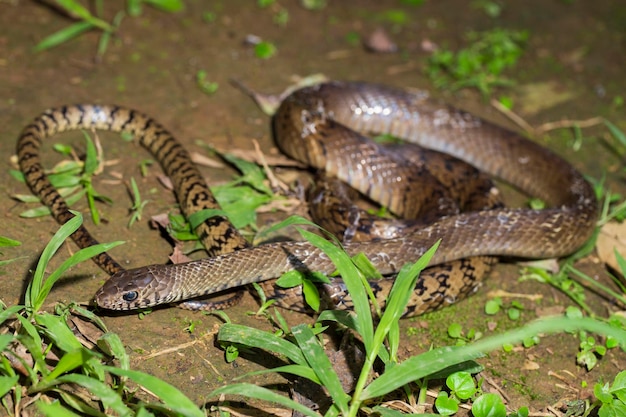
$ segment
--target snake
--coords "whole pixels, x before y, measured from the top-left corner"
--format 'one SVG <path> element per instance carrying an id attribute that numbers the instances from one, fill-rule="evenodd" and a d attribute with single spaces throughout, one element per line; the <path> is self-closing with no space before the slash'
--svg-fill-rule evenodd
<path id="1" fill-rule="evenodd" d="M 414 262 L 437 242 L 442 242 L 428 264 L 445 266 L 427 279 L 420 278 L 409 314 L 424 312 L 467 295 L 481 278 L 481 273 L 469 260 L 483 257 L 542 258 L 566 256 L 581 247 L 592 235 L 598 215 L 598 204 L 593 188 L 580 172 L 565 160 L 546 148 L 514 132 L 431 98 L 428 93 L 367 83 L 332 81 L 297 90 L 282 101 L 272 120 L 272 127 L 278 146 L 285 154 L 337 178 L 388 207 L 440 205 L 446 198 L 432 195 L 415 204 L 403 190 L 415 190 L 414 177 L 400 175 L 396 169 L 405 165 L 361 133 L 389 134 L 420 146 L 458 158 L 546 203 L 545 209 L 497 207 L 493 209 L 449 214 L 400 236 L 363 242 L 347 242 L 342 246 L 349 255 L 364 254 L 383 275 L 392 276 L 408 263 Z M 330 275 L 336 270 L 333 262 L 323 251 L 307 241 L 276 242 L 250 247 L 224 217 L 217 216 L 209 219 L 196 230 L 206 244 L 209 257 L 181 264 L 144 266 L 125 270 L 105 254 L 94 260 L 112 275 L 96 293 L 95 304 L 106 309 L 126 310 L 182 301 L 276 278 L 288 271 L 317 272 Z M 21 133 L 17 148 L 20 166 L 31 189 L 51 210 L 57 221 L 62 223 L 72 216 L 63 200 L 49 183 L 39 160 L 39 147 L 44 138 L 66 130 L 91 128 L 132 133 L 156 157 L 172 180 L 181 209 L 187 216 L 204 208 L 213 208 L 217 204 L 183 147 L 157 122 L 139 112 L 115 106 L 84 105 L 63 107 L 43 113 Z M 79 245 L 92 245 L 95 241 L 83 227 L 72 236 Z M 377 287 L 381 292 L 394 281 L 385 280 Z M 340 278 L 333 278 L 332 285 L 340 287 Z M 422 207 L 411 207 L 418 213 Z"/>

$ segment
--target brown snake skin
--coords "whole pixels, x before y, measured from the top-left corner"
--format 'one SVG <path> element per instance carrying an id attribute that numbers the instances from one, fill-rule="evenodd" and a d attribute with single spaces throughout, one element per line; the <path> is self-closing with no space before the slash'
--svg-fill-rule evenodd
<path id="1" fill-rule="evenodd" d="M 414 261 L 439 239 L 443 242 L 430 264 L 436 265 L 451 261 L 461 270 L 474 268 L 464 258 L 490 255 L 535 258 L 564 256 L 576 250 L 591 236 L 597 217 L 597 202 L 592 188 L 570 164 L 539 145 L 469 114 L 432 101 L 423 93 L 413 93 L 370 84 L 333 82 L 299 90 L 284 101 L 274 118 L 275 136 L 283 152 L 341 179 L 389 207 L 401 207 L 414 204 L 405 193 L 395 191 L 397 185 L 410 191 L 412 180 L 396 174 L 397 162 L 352 130 L 392 134 L 414 143 L 455 156 L 547 203 L 550 208 L 541 210 L 503 208 L 447 216 L 406 236 L 389 240 L 346 244 L 345 248 L 351 255 L 362 251 L 383 274 L 394 274 L 406 263 Z M 96 294 L 96 304 L 109 309 L 131 309 L 178 301 L 274 278 L 291 269 L 332 273 L 335 269 L 327 257 L 312 245 L 302 242 L 275 243 L 249 249 L 224 218 L 209 219 L 218 228 L 216 233 L 201 225 L 200 234 L 205 234 L 212 254 L 237 249 L 241 250 L 183 264 L 149 266 L 115 273 Z M 67 221 L 67 208 L 45 177 L 37 152 L 42 138 L 64 130 L 88 128 L 131 132 L 161 161 L 165 171 L 173 180 L 180 204 L 186 215 L 200 208 L 213 207 L 214 202 L 203 181 L 179 144 L 156 122 L 136 112 L 108 106 L 75 106 L 47 112 L 25 129 L 18 143 L 20 165 L 33 191 L 48 205 L 59 222 Z M 460 282 L 444 268 L 428 282 L 419 282 L 413 313 L 417 313 L 464 295 L 474 287 L 479 275 L 471 270 L 459 275 L 471 282 Z M 93 239 L 81 228 L 75 238 L 80 245 L 93 243 Z M 120 267 L 113 261 L 103 261 L 106 271 L 114 272 Z M 440 206 L 444 200 L 439 198 L 419 204 Z"/>

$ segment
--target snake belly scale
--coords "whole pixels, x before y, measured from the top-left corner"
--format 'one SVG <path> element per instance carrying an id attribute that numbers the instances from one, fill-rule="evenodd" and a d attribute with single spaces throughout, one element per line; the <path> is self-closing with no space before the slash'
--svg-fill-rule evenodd
<path id="1" fill-rule="evenodd" d="M 344 244 L 348 254 L 364 253 L 384 275 L 395 274 L 406 262 L 413 262 L 438 240 L 442 242 L 430 265 L 456 261 L 461 269 L 468 266 L 464 258 L 487 256 L 538 258 L 564 256 L 576 250 L 591 236 L 597 217 L 597 202 L 592 187 L 570 164 L 546 149 L 516 134 L 464 112 L 431 100 L 423 93 L 415 93 L 372 84 L 332 82 L 297 90 L 283 102 L 272 122 L 277 142 L 283 152 L 344 181 L 364 193 L 372 194 L 385 205 L 409 204 L 405 196 L 391 190 L 390 183 L 403 181 L 395 175 L 385 175 L 385 163 L 371 166 L 378 158 L 371 143 L 353 131 L 388 133 L 425 147 L 455 156 L 547 203 L 549 208 L 541 210 L 505 208 L 446 216 L 406 236 L 387 240 Z M 272 243 L 253 248 L 248 247 L 226 220 L 218 217 L 209 220 L 215 224 L 200 227 L 199 234 L 206 234 L 209 253 L 216 256 L 183 264 L 147 266 L 124 271 L 111 260 L 100 263 L 112 276 L 95 295 L 97 305 L 112 309 L 131 309 L 184 300 L 274 278 L 289 270 L 317 271 L 331 275 L 335 268 L 328 258 L 315 247 L 305 242 Z M 180 145 L 157 123 L 138 113 L 120 108 L 103 106 L 74 106 L 46 112 L 25 129 L 18 144 L 20 165 L 32 190 L 48 205 L 59 222 L 67 221 L 67 208 L 45 177 L 38 155 L 41 140 L 60 131 L 81 128 L 127 131 L 139 137 L 141 143 L 153 153 L 173 180 L 181 207 L 186 215 L 215 204 L 199 174 Z M 423 283 L 419 300 L 427 310 L 433 292 L 451 297 L 461 296 L 473 286 L 455 282 L 444 270 L 433 283 Z M 81 228 L 74 237 L 80 246 L 94 240 Z"/>

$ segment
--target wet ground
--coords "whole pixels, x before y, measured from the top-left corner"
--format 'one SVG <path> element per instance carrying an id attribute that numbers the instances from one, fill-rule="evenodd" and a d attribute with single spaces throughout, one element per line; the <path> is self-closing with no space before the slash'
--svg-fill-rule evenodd
<path id="1" fill-rule="evenodd" d="M 3 258 L 25 257 L 2 268 L 1 297 L 7 305 L 19 302 L 30 269 L 57 226 L 51 218 L 21 219 L 18 214 L 25 209 L 9 197 L 14 193 L 27 193 L 27 189 L 8 175 L 16 139 L 22 127 L 45 108 L 68 103 L 117 103 L 143 110 L 168 127 L 190 150 L 200 151 L 197 140 L 225 147 L 251 149 L 251 139 L 258 139 L 266 153 L 273 147 L 268 120 L 250 99 L 228 84 L 233 76 L 259 91 L 279 93 L 297 77 L 321 72 L 331 78 L 361 80 L 434 90 L 421 70 L 428 53 L 423 48 L 427 41 L 453 48 L 460 46 L 467 31 L 503 27 L 531 32 L 526 53 L 511 75 L 519 84 L 506 92 L 514 98 L 514 110 L 534 125 L 553 120 L 605 117 L 625 129 L 624 108 L 616 97 L 625 97 L 626 7 L 622 1 L 547 1 L 507 2 L 500 17 L 494 19 L 463 1 L 431 1 L 417 7 L 394 1 L 332 2 L 320 11 L 309 11 L 294 2 L 282 2 L 290 17 L 284 28 L 274 23 L 275 8 L 262 9 L 250 1 L 207 2 L 187 0 L 185 12 L 169 15 L 147 8 L 139 18 L 126 18 L 100 63 L 94 60 L 99 33 L 93 31 L 47 52 L 33 53 L 35 43 L 72 22 L 41 3 L 18 0 L 0 2 L 0 148 L 5 167 L 0 172 L 2 226 L 0 234 L 23 242 L 21 246 L 3 250 Z M 133 366 L 170 381 L 198 403 L 205 403 L 210 390 L 260 366 L 242 359 L 235 366 L 225 363 L 222 350 L 214 345 L 213 333 L 220 322 L 217 318 L 174 308 L 159 309 L 140 319 L 137 315 L 104 316 L 109 329 L 119 334 L 132 354 Z M 563 401 L 589 397 L 589 386 L 598 381 L 609 381 L 626 366 L 626 356 L 612 349 L 591 373 L 574 365 L 579 340 L 570 334 L 543 338 L 538 346 L 509 353 L 495 352 L 482 361 L 492 382 L 503 389 L 512 406 L 528 405 L 537 410 Z M 490 318 L 482 313 L 489 291 L 496 289 L 544 297 L 538 303 L 519 298 L 526 308 L 521 320 L 531 320 L 547 308 L 569 306 L 568 298 L 549 287 L 532 282 L 517 283 L 519 267 L 509 264 L 499 266 L 476 296 L 453 307 L 425 317 L 403 321 L 403 357 L 452 341 L 445 336 L 445 328 L 453 321 L 489 334 L 488 322 L 498 322 L 498 330 L 516 325 L 504 318 Z M 115 204 L 99 206 L 107 222 L 97 227 L 87 223 L 101 241 L 125 240 L 128 244 L 111 252 L 122 264 L 136 266 L 164 261 L 171 248 L 144 220 L 175 206 L 173 196 L 156 181 L 157 167 L 139 183 L 143 193 L 150 200 L 143 220 L 129 230 L 126 226 L 130 202 L 125 186 L 99 185 Z M 571 134 L 538 139 L 564 156 L 585 173 L 596 178 L 608 171 L 610 187 L 624 194 L 620 158 L 598 137 L 603 131 L 590 129 L 580 151 L 573 150 Z M 106 277 L 90 262 L 74 268 L 52 294 L 49 301 L 87 301 Z M 141 148 L 102 134 L 107 159 L 119 162 L 105 171 L 100 180 L 112 179 L 114 173 L 140 178 L 137 162 L 148 157 Z M 383 26 L 400 48 L 399 54 L 374 54 L 347 40 L 354 34 L 366 35 Z M 445 94 L 445 99 L 492 120 L 516 128 L 475 93 Z M 269 329 L 268 322 L 247 315 L 258 307 L 250 295 L 241 305 L 227 311 L 232 321 Z M 249 34 L 275 43 L 279 52 L 268 60 L 259 59 L 244 41 Z M 198 70 L 206 70 L 208 79 L 220 85 L 213 95 L 203 94 L 195 83 Z M 232 177 L 234 171 L 202 168 L 212 184 Z M 604 280 L 601 267 L 592 256 L 581 267 Z M 390 9 L 406 12 L 406 23 L 393 23 L 384 17 Z M 611 303 L 589 296 L 597 312 L 605 315 Z M 313 321 L 309 316 L 285 312 L 290 324 Z M 106 2 L 106 19 L 123 7 L 122 2 Z M 81 144 L 80 134 L 62 136 L 64 143 Z M 208 23 L 202 15 L 211 11 L 216 19 Z M 198 322 L 192 334 L 185 330 L 191 322 Z M 48 146 L 49 165 L 56 160 Z M 70 244 L 61 254 L 74 250 Z"/>

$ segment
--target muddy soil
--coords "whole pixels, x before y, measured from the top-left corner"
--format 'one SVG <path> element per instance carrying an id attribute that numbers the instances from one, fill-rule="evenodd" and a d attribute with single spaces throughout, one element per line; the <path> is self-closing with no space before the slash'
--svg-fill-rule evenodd
<path id="1" fill-rule="evenodd" d="M 262 92 L 279 93 L 297 77 L 321 72 L 330 78 L 371 81 L 430 90 L 446 100 L 513 129 L 519 129 L 474 92 L 438 93 L 423 73 L 427 42 L 456 49 L 463 44 L 465 32 L 500 27 L 529 30 L 530 36 L 525 55 L 510 76 L 519 83 L 505 93 L 514 98 L 514 111 L 534 125 L 553 120 L 605 117 L 625 129 L 624 106 L 615 105 L 616 97 L 625 95 L 626 5 L 623 1 L 506 1 L 501 16 L 493 19 L 466 1 L 428 1 L 417 7 L 397 1 L 335 1 L 318 11 L 306 10 L 293 0 L 280 2 L 290 15 L 284 28 L 274 23 L 275 8 L 260 9 L 255 2 L 238 0 L 210 2 L 187 0 L 185 12 L 170 15 L 146 7 L 141 17 L 126 19 L 100 62 L 94 60 L 99 34 L 92 31 L 49 51 L 34 53 L 33 46 L 46 36 L 69 25 L 71 21 L 38 1 L 0 1 L 0 153 L 3 163 L 0 175 L 2 225 L 0 234 L 21 241 L 21 246 L 2 250 L 3 259 L 23 257 L 1 269 L 0 288 L 1 300 L 10 305 L 20 302 L 26 281 L 43 247 L 59 226 L 49 217 L 25 220 L 18 215 L 26 208 L 10 197 L 29 190 L 9 175 L 16 140 L 22 127 L 45 108 L 72 103 L 117 103 L 140 109 L 161 121 L 191 151 L 204 151 L 197 141 L 225 148 L 252 149 L 252 139 L 257 139 L 266 153 L 274 149 L 268 119 L 249 98 L 228 84 L 233 77 Z M 160 308 L 141 318 L 134 314 L 103 316 L 110 329 L 119 334 L 131 353 L 134 367 L 170 381 L 200 405 L 216 399 L 206 396 L 213 389 L 259 367 L 275 365 L 271 358 L 258 355 L 228 365 L 213 336 L 220 319 L 175 308 Z M 150 168 L 150 175 L 141 179 L 137 162 L 149 157 L 143 150 L 112 135 L 101 134 L 107 160 L 115 161 L 94 184 L 115 202 L 98 206 L 106 221 L 101 226 L 87 225 L 101 241 L 124 240 L 128 242 L 111 253 L 128 267 L 164 262 L 172 247 L 148 226 L 147 218 L 175 207 L 174 197 L 157 181 L 158 167 Z M 578 340 L 573 334 L 543 337 L 537 347 L 492 353 L 481 361 L 492 384 L 500 388 L 513 408 L 529 404 L 534 411 L 567 401 L 588 398 L 594 382 L 609 381 L 626 366 L 626 355 L 612 349 L 591 373 L 575 365 Z M 474 297 L 439 312 L 402 322 L 403 357 L 454 342 L 445 335 L 451 321 L 489 334 L 518 325 L 502 316 L 488 317 L 482 311 L 491 291 L 498 289 L 524 295 L 517 298 L 525 307 L 521 321 L 530 321 L 547 310 L 559 312 L 572 301 L 550 287 L 530 281 L 518 282 L 519 266 L 501 263 Z M 581 150 L 575 151 L 571 134 L 556 134 L 536 139 L 559 153 L 592 178 L 608 173 L 608 186 L 624 194 L 621 160 L 601 137 L 602 130 L 588 130 Z M 50 295 L 49 301 L 88 301 L 107 276 L 90 262 L 74 268 Z M 135 177 L 148 200 L 143 220 L 129 229 L 126 225 L 131 202 L 125 185 L 109 185 L 120 176 L 125 179 Z M 365 36 L 383 26 L 400 48 L 399 53 L 375 54 L 348 40 L 355 34 Z M 226 311 L 233 322 L 269 329 L 268 322 L 248 315 L 258 307 L 253 297 L 247 294 L 242 304 Z M 250 34 L 275 43 L 278 53 L 268 60 L 259 59 L 245 40 Z M 81 146 L 80 133 L 55 137 L 45 149 L 47 165 L 57 160 L 49 145 L 55 141 Z M 213 95 L 203 94 L 195 82 L 199 69 L 220 86 Z M 593 255 L 581 263 L 581 268 L 601 280 L 607 280 L 602 266 Z M 201 168 L 212 185 L 233 177 L 234 170 Z M 612 303 L 589 294 L 588 299 L 598 314 L 606 315 Z M 313 322 L 310 316 L 282 311 L 290 324 Z M 401 25 L 384 18 L 390 10 L 402 10 L 408 18 Z M 121 1 L 106 2 L 105 16 L 109 19 L 123 6 Z M 284 385 L 279 376 L 259 379 L 259 383 Z M 69 243 L 54 264 L 76 247 Z M 208 23 L 202 16 L 209 11 L 216 18 Z M 191 322 L 197 323 L 193 332 L 185 330 Z M 539 301 L 529 301 L 531 295 L 541 295 Z M 85 203 L 76 206 L 87 215 Z"/>

